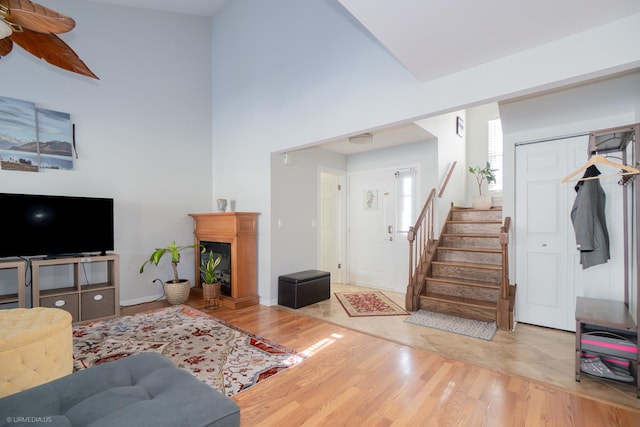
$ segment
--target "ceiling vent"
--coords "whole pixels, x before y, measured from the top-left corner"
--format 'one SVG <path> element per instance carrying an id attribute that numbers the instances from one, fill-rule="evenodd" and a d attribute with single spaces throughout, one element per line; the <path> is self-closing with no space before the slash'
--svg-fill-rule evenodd
<path id="1" fill-rule="evenodd" d="M 359 135 L 351 136 L 348 138 L 349 143 L 356 144 L 367 144 L 371 142 L 372 142 L 373 135 L 370 133 L 364 133 Z"/>

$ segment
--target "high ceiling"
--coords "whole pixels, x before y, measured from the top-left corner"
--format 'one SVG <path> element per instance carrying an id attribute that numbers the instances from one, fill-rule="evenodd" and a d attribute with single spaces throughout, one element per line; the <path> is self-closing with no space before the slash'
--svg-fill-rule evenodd
<path id="1" fill-rule="evenodd" d="M 629 15 L 640 13 L 640 0 L 537 0 L 533 1 L 493 0 L 337 0 L 359 21 L 411 72 L 419 79 L 424 82 L 469 68 L 620 19 Z M 212 16 L 230 0 L 91 0 L 97 2 L 204 16 Z"/>
<path id="2" fill-rule="evenodd" d="M 183 0 L 179 1 L 173 0 L 91 0 L 96 2 L 116 5 L 121 6 L 126 6 L 163 11 L 180 13 L 201 16 L 213 16 L 228 0 Z"/>
<path id="3" fill-rule="evenodd" d="M 532 1 L 490 0 L 337 0 L 415 76 L 423 83 L 467 69 L 575 34 L 597 26 L 606 24 L 640 12 L 640 0 L 538 0 Z M 230 0 L 91 0 L 98 2 L 204 16 L 212 16 Z M 406 133 L 407 142 L 414 142 L 416 129 L 413 124 L 397 128 L 394 135 L 399 138 Z M 332 149 L 349 153 L 366 150 L 367 146 L 348 147 L 343 139 L 342 144 L 331 143 Z M 379 132 L 374 132 L 374 141 L 387 135 L 376 138 Z M 425 132 L 425 139 L 432 136 Z"/>
<path id="4" fill-rule="evenodd" d="M 502 0 L 384 0 L 380 1 L 362 0 L 339 0 L 401 63 L 420 80 L 425 82 L 491 61 L 599 26 L 640 12 L 640 0 L 546 0 L 524 1 Z"/>

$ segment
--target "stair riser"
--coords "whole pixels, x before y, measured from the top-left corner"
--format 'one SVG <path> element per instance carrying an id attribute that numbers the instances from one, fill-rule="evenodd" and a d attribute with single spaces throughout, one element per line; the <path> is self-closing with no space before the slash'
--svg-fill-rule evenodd
<path id="1" fill-rule="evenodd" d="M 484 309 L 477 307 L 471 307 L 458 304 L 447 303 L 447 302 L 437 300 L 433 300 L 426 297 L 420 297 L 420 308 L 426 310 L 474 319 L 485 321 L 496 321 L 496 314 L 495 310 L 488 309 Z"/>
<path id="2" fill-rule="evenodd" d="M 462 210 L 458 211 L 454 210 L 452 213 L 452 219 L 458 221 L 502 221 L 502 210 L 479 211 L 467 210 Z"/>
<path id="3" fill-rule="evenodd" d="M 484 281 L 494 283 L 501 283 L 501 271 L 490 270 L 468 267 L 464 267 L 433 264 L 433 275 L 436 276 L 448 277 L 472 280 Z"/>
<path id="4" fill-rule="evenodd" d="M 467 248 L 477 248 L 498 249 L 502 249 L 498 238 L 492 237 L 451 237 L 443 236 L 442 241 L 442 246 L 448 247 Z"/>
<path id="5" fill-rule="evenodd" d="M 447 233 L 454 234 L 496 234 L 500 233 L 501 228 L 501 224 L 491 223 L 447 223 Z"/>
<path id="6" fill-rule="evenodd" d="M 441 249 L 438 252 L 437 260 L 442 261 L 464 262 L 480 264 L 501 265 L 502 263 L 502 253 L 496 253 L 473 252 L 461 251 L 453 251 Z"/>
<path id="7" fill-rule="evenodd" d="M 427 278 L 427 292 L 441 294 L 458 297 L 488 301 L 497 303 L 500 294 L 499 289 L 491 289 L 465 285 L 450 283 L 445 283 L 438 281 L 432 281 Z"/>

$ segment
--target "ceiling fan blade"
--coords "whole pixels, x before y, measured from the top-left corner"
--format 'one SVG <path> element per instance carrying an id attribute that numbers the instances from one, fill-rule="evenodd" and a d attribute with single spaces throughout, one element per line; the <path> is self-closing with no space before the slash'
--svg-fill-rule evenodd
<path id="1" fill-rule="evenodd" d="M 72 30 L 75 26 L 75 21 L 71 18 L 39 4 L 26 0 L 0 0 L 0 5 L 5 6 L 0 8 L 0 12 L 4 18 L 8 21 L 30 30 L 43 33 L 63 33 Z M 4 12 L 8 9 L 8 13 Z"/>
<path id="2" fill-rule="evenodd" d="M 13 42 L 7 37 L 7 38 L 0 39 L 0 57 L 3 57 L 9 54 L 12 50 L 13 46 Z"/>
<path id="3" fill-rule="evenodd" d="M 54 34 L 49 34 L 36 32 L 26 29 L 22 32 L 14 32 L 9 38 L 33 55 L 51 64 L 69 71 L 97 79 L 99 79 L 64 41 Z"/>

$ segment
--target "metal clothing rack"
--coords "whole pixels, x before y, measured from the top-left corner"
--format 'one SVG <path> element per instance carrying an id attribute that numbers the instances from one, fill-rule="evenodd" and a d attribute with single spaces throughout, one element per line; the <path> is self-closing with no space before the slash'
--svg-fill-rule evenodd
<path id="1" fill-rule="evenodd" d="M 619 152 L 623 163 L 636 167 L 639 163 L 640 147 L 640 122 L 634 125 L 612 128 L 591 132 L 589 135 L 588 156 L 598 154 L 602 155 L 614 152 Z M 636 241 L 640 243 L 640 186 L 632 182 L 635 175 L 622 175 L 618 183 L 623 186 L 624 256 L 625 269 L 624 274 L 624 304 L 629 310 L 629 299 L 630 269 L 632 258 L 635 254 L 636 266 L 640 266 L 640 254 L 639 250 L 631 251 L 630 234 L 630 225 L 636 233 Z M 638 270 L 636 279 L 636 324 L 640 318 L 640 300 L 637 289 L 640 282 L 640 270 Z M 634 199 L 635 203 L 631 219 L 629 213 L 630 195 Z M 629 187 L 630 182 L 634 184 Z M 631 225 L 631 220 L 635 222 Z"/>
<path id="2" fill-rule="evenodd" d="M 640 296 L 637 288 L 640 283 L 640 252 L 637 247 L 631 246 L 640 244 L 640 183 L 636 183 L 633 179 L 634 175 L 626 175 L 621 177 L 619 184 L 623 185 L 624 267 L 624 304 L 619 302 L 579 297 L 576 304 L 576 381 L 580 381 L 581 371 L 582 341 L 583 333 L 589 328 L 622 330 L 629 332 L 628 337 L 634 337 L 636 350 L 635 371 L 634 375 L 636 394 L 640 399 L 640 382 L 638 376 L 638 366 L 640 366 L 640 343 L 638 339 L 638 322 L 640 318 Z M 622 164 L 630 164 L 633 168 L 639 164 L 640 146 L 640 122 L 630 126 L 606 129 L 589 133 L 588 157 L 613 152 L 621 152 Z M 635 288 L 635 305 L 636 315 L 635 322 L 630 313 L 630 300 L 629 290 L 632 282 Z M 631 282 L 631 271 L 636 273 L 635 281 Z M 626 358 L 633 362 L 632 356 Z M 606 357 L 607 353 L 605 350 L 602 354 Z M 635 236 L 631 236 L 631 232 L 635 232 Z"/>

